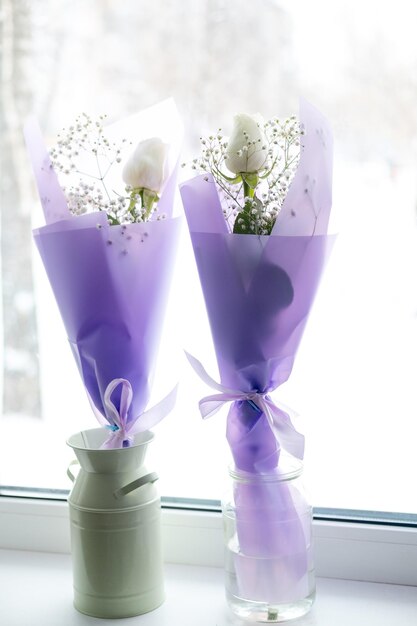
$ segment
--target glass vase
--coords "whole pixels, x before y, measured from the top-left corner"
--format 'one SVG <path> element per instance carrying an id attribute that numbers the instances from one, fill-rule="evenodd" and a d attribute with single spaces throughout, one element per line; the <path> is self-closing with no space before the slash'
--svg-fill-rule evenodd
<path id="1" fill-rule="evenodd" d="M 251 473 L 230 468 L 231 489 L 222 504 L 225 542 L 225 582 L 226 598 L 231 609 L 239 618 L 259 622 L 282 622 L 300 617 L 310 610 L 315 596 L 315 580 L 312 544 L 312 508 L 308 502 L 301 480 L 302 464 L 292 460 L 273 472 L 263 473 Z"/>

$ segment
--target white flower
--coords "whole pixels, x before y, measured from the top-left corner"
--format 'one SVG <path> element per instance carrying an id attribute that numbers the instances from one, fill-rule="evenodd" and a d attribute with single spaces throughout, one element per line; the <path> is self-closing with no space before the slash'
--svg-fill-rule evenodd
<path id="1" fill-rule="evenodd" d="M 153 137 L 140 142 L 126 163 L 123 169 L 122 175 L 124 182 L 134 188 L 147 189 L 159 194 L 166 176 L 165 167 L 165 163 L 168 151 L 168 146 L 162 142 L 161 138 Z"/>
<path id="2" fill-rule="evenodd" d="M 268 152 L 265 148 L 268 142 L 263 129 L 264 125 L 262 117 L 258 114 L 250 115 L 241 113 L 234 116 L 234 127 L 226 151 L 226 166 L 231 172 L 237 174 L 242 173 L 255 173 L 260 171 L 266 167 Z"/>

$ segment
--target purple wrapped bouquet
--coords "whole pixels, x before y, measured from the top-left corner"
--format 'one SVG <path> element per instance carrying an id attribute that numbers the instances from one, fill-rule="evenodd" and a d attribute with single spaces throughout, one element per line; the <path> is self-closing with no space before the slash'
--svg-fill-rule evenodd
<path id="1" fill-rule="evenodd" d="M 56 147 L 48 154 L 36 122 L 29 119 L 25 129 L 26 140 L 47 225 L 34 230 L 34 236 L 63 320 L 71 348 L 93 409 L 100 422 L 109 428 L 109 436 L 104 447 L 128 447 L 134 434 L 152 427 L 172 408 L 175 397 L 174 391 L 161 404 L 146 412 L 180 227 L 180 219 L 172 216 L 182 130 L 173 101 L 166 101 L 118 124 L 102 128 L 102 118 L 95 122 L 84 113 L 60 136 Z M 132 154 L 130 139 L 140 141 Z M 168 137 L 169 144 L 162 141 L 159 132 Z M 126 133 L 130 141 L 119 139 L 121 133 Z"/>
<path id="2" fill-rule="evenodd" d="M 310 519 L 305 517 L 306 504 L 301 496 L 295 496 L 285 481 L 273 481 L 268 478 L 285 474 L 294 459 L 303 459 L 304 439 L 292 424 L 290 412 L 274 403 L 270 394 L 289 378 L 333 239 L 327 233 L 331 202 L 332 168 L 332 135 L 326 119 L 311 105 L 302 99 L 299 122 L 294 118 L 264 122 L 259 116 L 237 115 L 231 138 L 224 139 L 221 132 L 202 140 L 202 157 L 193 161 L 193 168 L 203 172 L 180 187 L 211 328 L 221 381 L 211 379 L 197 360 L 189 355 L 189 360 L 200 377 L 218 392 L 200 401 L 203 418 L 212 415 L 226 402 L 232 402 L 227 419 L 227 437 L 237 474 L 267 480 L 237 482 L 235 489 L 237 546 L 234 565 L 237 579 L 236 596 L 253 601 L 277 604 L 291 603 L 308 595 L 311 564 Z"/>

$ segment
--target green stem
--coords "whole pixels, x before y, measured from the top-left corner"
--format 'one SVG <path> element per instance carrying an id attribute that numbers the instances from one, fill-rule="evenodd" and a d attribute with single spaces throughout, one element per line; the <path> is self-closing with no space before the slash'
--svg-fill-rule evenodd
<path id="1" fill-rule="evenodd" d="M 135 216 L 136 217 L 134 213 L 135 205 L 136 207 L 137 198 L 138 194 L 141 199 L 141 203 L 143 204 L 143 190 L 142 190 L 138 188 L 133 188 L 130 195 L 130 200 L 128 208 L 129 213 L 130 213 L 135 220 Z"/>
<path id="2" fill-rule="evenodd" d="M 216 181 L 218 185 L 219 185 L 226 195 L 228 195 L 232 201 L 240 206 L 240 205 L 236 198 L 229 190 L 225 185 L 223 181 L 220 177 L 213 174 Z M 240 193 L 241 187 L 237 190 L 237 195 Z"/>
<path id="3" fill-rule="evenodd" d="M 243 184 L 244 198 L 249 197 L 250 197 L 250 188 L 248 184 L 245 180 L 243 180 Z"/>
<path id="4" fill-rule="evenodd" d="M 152 213 L 154 205 L 159 199 L 158 195 L 154 192 L 145 188 L 134 188 L 131 192 L 129 205 L 128 210 L 131 214 L 134 219 L 136 218 L 134 211 L 137 201 L 138 196 L 141 202 L 141 206 L 143 210 L 143 215 L 142 217 L 143 221 L 148 221 Z"/>
<path id="5" fill-rule="evenodd" d="M 107 216 L 108 221 L 109 221 L 111 226 L 116 225 L 120 225 L 120 223 L 118 219 L 114 216 L 105 211 Z M 101 209 L 99 206 L 99 210 L 102 211 L 104 211 L 104 209 Z"/>
<path id="6" fill-rule="evenodd" d="M 155 202 L 155 199 L 151 199 L 153 200 L 148 200 L 146 207 L 146 211 L 144 215 L 144 221 L 148 221 L 149 218 L 151 214 L 153 206 Z"/>
<path id="7" fill-rule="evenodd" d="M 104 178 L 101 171 L 100 163 L 98 157 L 97 152 L 95 152 L 95 156 L 98 170 L 101 182 L 105 192 L 109 201 L 109 203 L 111 199 L 105 184 L 104 182 Z"/>
<path id="8" fill-rule="evenodd" d="M 254 197 L 255 191 L 259 181 L 259 176 L 257 172 L 252 173 L 241 173 L 240 175 L 242 179 L 244 188 L 244 197 L 248 197 L 251 199 Z"/>

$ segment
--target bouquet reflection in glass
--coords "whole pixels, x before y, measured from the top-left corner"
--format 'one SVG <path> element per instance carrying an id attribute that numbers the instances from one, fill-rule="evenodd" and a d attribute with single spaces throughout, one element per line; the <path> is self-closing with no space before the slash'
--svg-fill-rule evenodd
<path id="1" fill-rule="evenodd" d="M 230 606 L 240 617 L 262 621 L 282 621 L 300 616 L 309 610 L 314 597 L 314 573 L 311 554 L 311 509 L 298 485 L 304 451 L 304 437 L 294 429 L 290 411 L 273 402 L 269 394 L 288 379 L 333 239 L 326 234 L 331 206 L 332 136 L 326 120 L 311 104 L 301 100 L 300 125 L 293 117 L 281 122 L 276 119 L 263 123 L 259 117 L 238 116 L 230 141 L 225 140 L 220 133 L 203 140 L 203 157 L 194 161 L 193 168 L 203 170 L 203 174 L 184 183 L 181 191 L 214 342 L 221 382 L 211 379 L 198 360 L 188 354 L 189 361 L 200 377 L 218 392 L 200 400 L 202 417 L 209 417 L 227 402 L 232 402 L 227 419 L 227 439 L 234 459 L 232 504 L 225 504 L 227 595 Z"/>

